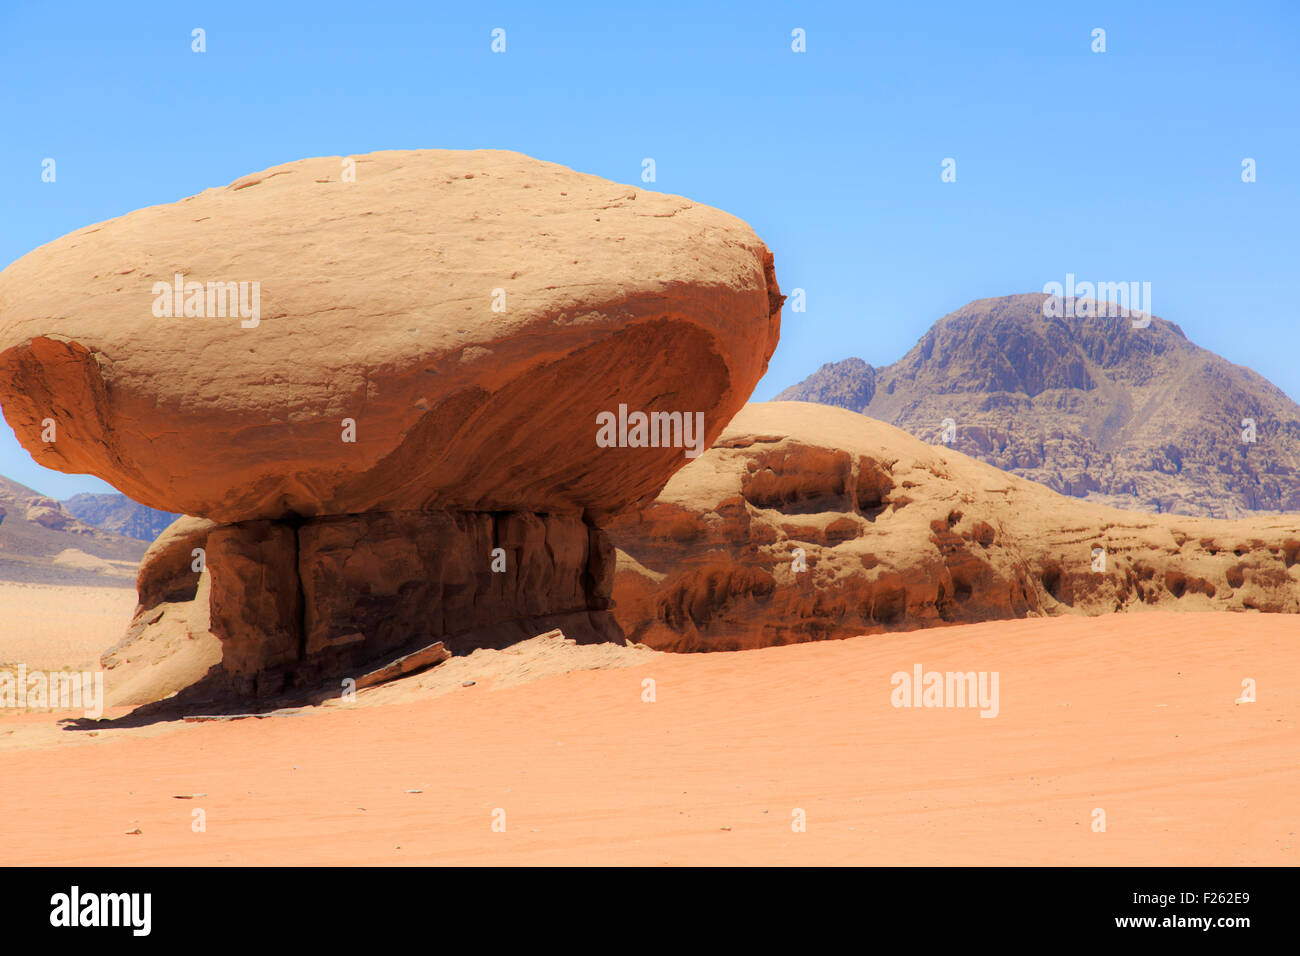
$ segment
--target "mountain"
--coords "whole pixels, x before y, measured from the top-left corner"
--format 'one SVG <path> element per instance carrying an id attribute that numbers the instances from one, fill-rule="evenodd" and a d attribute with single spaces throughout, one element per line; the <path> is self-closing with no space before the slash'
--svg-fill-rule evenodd
<path id="1" fill-rule="evenodd" d="M 179 516 L 144 506 L 121 494 L 100 494 L 82 493 L 63 501 L 64 508 L 75 517 L 93 526 L 121 535 L 149 542 L 157 538 L 160 533 Z"/>
<path id="2" fill-rule="evenodd" d="M 1191 343 L 1178 325 L 1157 317 L 1138 329 L 1129 318 L 1044 316 L 1044 293 L 977 300 L 938 321 L 904 357 L 887 367 L 874 367 L 855 357 L 827 365 L 775 398 L 842 406 L 899 427 L 926 441 L 940 443 L 1068 495 L 1128 509 L 1230 518 L 1261 512 L 1300 512 L 1300 407 L 1262 376 Z"/>
<path id="3" fill-rule="evenodd" d="M 0 476 L 0 580 L 42 584 L 134 586 L 137 566 L 147 547 L 144 542 L 95 527 L 71 514 L 58 501 Z"/>

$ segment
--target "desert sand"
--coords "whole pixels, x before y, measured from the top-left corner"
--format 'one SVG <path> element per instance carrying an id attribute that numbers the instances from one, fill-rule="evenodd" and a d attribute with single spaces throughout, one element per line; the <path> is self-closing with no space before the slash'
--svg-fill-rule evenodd
<path id="1" fill-rule="evenodd" d="M 130 615 L 137 599 L 134 591 L 118 587 L 72 587 L 0 581 L 0 666 L 25 662 L 29 668 L 52 669 L 63 667 L 98 667 L 98 657 L 121 637 L 123 617 Z"/>
<path id="2" fill-rule="evenodd" d="M 938 864 L 1296 864 L 1300 776 L 1295 757 L 1300 679 L 1294 620 L 1289 614 L 1152 612 L 1000 621 L 726 653 L 686 654 L 530 642 L 511 651 L 484 651 L 358 696 L 358 700 L 235 722 L 176 722 L 97 732 L 57 729 L 58 714 L 0 715 L 0 832 L 11 864 Z M 890 676 L 917 664 L 928 670 L 999 671 L 999 714 L 984 720 L 977 710 L 892 707 Z M 1258 702 L 1237 704 L 1245 677 L 1257 681 Z M 806 811 L 807 832 L 791 830 L 795 808 Z M 1091 829 L 1096 807 L 1106 811 L 1106 832 Z M 642 702 L 644 679 L 655 680 L 655 703 Z M 191 830 L 195 809 L 206 813 L 206 832 Z M 505 812 L 505 832 L 491 829 L 497 808 Z"/>

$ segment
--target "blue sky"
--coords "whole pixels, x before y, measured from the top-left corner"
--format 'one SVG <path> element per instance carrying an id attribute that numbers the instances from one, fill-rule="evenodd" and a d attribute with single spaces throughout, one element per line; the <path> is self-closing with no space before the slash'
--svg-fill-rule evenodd
<path id="1" fill-rule="evenodd" d="M 658 189 L 719 207 L 746 219 L 774 251 L 781 287 L 806 289 L 807 312 L 785 314 L 782 342 L 754 398 L 765 400 L 825 362 L 856 355 L 879 366 L 894 361 L 938 318 L 975 298 L 1036 290 L 1072 271 L 1082 279 L 1152 282 L 1153 312 L 1180 324 L 1193 341 L 1257 371 L 1300 399 L 1295 281 L 1300 253 L 1300 5 L 1293 3 L 845 3 L 455 4 L 47 3 L 3 1 L 0 20 L 0 267 L 78 227 L 228 183 L 246 173 L 302 157 L 421 147 L 514 149 L 618 181 L 639 183 L 643 157 L 656 160 Z M 106 484 L 41 469 L 0 425 L 0 473 L 59 498 Z M 191 30 L 206 30 L 207 53 L 191 53 Z M 506 53 L 491 53 L 491 30 L 506 29 Z M 57 182 L 40 181 L 45 156 L 57 160 Z M 1258 182 L 1240 181 L 1245 157 L 1256 159 Z M 956 159 L 957 182 L 941 183 L 941 162 Z M 790 50 L 794 28 L 806 30 L 807 53 Z M 1092 53 L 1092 30 L 1106 30 L 1106 53 Z"/>

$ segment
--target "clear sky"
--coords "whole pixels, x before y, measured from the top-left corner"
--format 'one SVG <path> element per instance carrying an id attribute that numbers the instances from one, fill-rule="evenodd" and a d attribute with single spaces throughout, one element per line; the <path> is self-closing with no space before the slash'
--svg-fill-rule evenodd
<path id="1" fill-rule="evenodd" d="M 781 344 L 754 397 L 763 401 L 828 361 L 855 355 L 880 366 L 898 359 L 935 320 L 975 298 L 1037 290 L 1071 272 L 1084 280 L 1152 282 L 1152 312 L 1181 324 L 1191 340 L 1257 371 L 1300 399 L 1300 316 L 1295 297 L 1300 239 L 1300 3 L 1289 2 L 777 3 L 241 3 L 0 2 L 0 267 L 71 230 L 148 205 L 171 202 L 266 167 L 304 157 L 420 147 L 513 149 L 617 181 L 640 183 L 643 158 L 656 160 L 656 188 L 725 209 L 748 221 L 773 250 L 782 290 L 805 289 L 807 312 L 785 312 Z M 0 425 L 0 473 L 57 497 L 108 486 L 40 469 Z M 206 53 L 191 52 L 193 28 L 206 30 Z M 492 29 L 506 30 L 506 52 L 491 52 Z M 1257 182 L 1242 183 L 1244 158 L 1256 160 Z M 46 157 L 57 160 L 55 183 L 40 179 Z M 956 160 L 956 182 L 941 182 L 942 162 Z M 806 53 L 791 51 L 794 29 L 806 31 Z M 1095 28 L 1105 29 L 1105 53 L 1092 52 Z"/>

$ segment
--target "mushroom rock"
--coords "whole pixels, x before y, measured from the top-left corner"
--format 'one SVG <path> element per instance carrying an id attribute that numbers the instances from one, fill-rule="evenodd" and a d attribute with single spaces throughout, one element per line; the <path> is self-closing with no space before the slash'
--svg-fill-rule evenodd
<path id="1" fill-rule="evenodd" d="M 342 181 L 339 157 L 292 162 L 175 203 L 143 209 L 72 233 L 30 253 L 0 273 L 0 386 L 5 416 L 37 462 L 57 470 L 97 474 L 148 507 L 229 522 L 388 510 L 527 511 L 605 516 L 655 492 L 684 459 L 680 448 L 595 448 L 595 415 L 618 407 L 704 413 L 706 445 L 746 400 L 776 346 L 780 300 L 769 252 L 743 221 L 688 200 L 617 184 L 507 151 L 429 151 L 372 153 L 355 159 L 355 182 Z"/>
<path id="2" fill-rule="evenodd" d="M 629 639 L 664 651 L 730 650 L 981 621 L 1067 613 L 1099 614 L 1161 606 L 1192 610 L 1300 612 L 1300 516 L 1283 514 L 1230 521 L 1117 510 L 1067 497 L 942 446 L 928 445 L 897 428 L 841 408 L 798 402 L 748 404 L 735 416 L 709 451 L 674 475 L 654 502 L 612 519 L 607 530 L 616 548 L 614 612 Z"/>
<path id="3" fill-rule="evenodd" d="M 652 500 L 670 476 L 712 441 L 751 393 L 777 344 L 781 302 L 770 252 L 742 220 L 688 200 L 618 184 L 511 152 L 426 150 L 304 160 L 279 166 L 169 205 L 147 208 L 67 235 L 28 254 L 0 274 L 0 398 L 6 419 L 38 462 L 57 470 L 98 475 L 147 506 L 205 519 L 211 625 L 224 647 L 222 668 L 234 687 L 267 693 L 427 637 L 489 642 L 558 618 L 596 637 L 619 633 L 607 611 L 613 555 L 600 527 L 629 507 Z M 171 542 L 173 564 L 185 555 Z"/>

